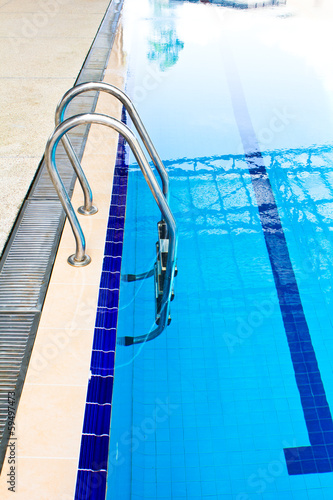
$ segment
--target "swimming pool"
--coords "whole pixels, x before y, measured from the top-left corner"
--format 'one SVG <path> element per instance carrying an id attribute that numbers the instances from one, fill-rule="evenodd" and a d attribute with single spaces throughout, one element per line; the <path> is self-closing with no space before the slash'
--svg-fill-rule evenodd
<path id="1" fill-rule="evenodd" d="M 124 12 L 124 44 L 130 56 L 127 88 L 169 172 L 171 189 L 170 203 L 179 228 L 178 275 L 175 281 L 175 299 L 171 305 L 172 325 L 156 340 L 135 346 L 117 346 L 113 396 L 107 498 L 140 499 L 290 499 L 331 499 L 333 494 L 333 427 L 332 423 L 333 387 L 331 351 L 333 346 L 331 297 L 333 206 L 331 115 L 333 90 L 329 52 L 332 42 L 328 17 L 288 6 L 244 11 L 195 2 L 128 0 Z M 136 163 L 130 158 L 121 274 L 146 272 L 154 265 L 159 213 Z M 154 326 L 154 285 L 151 279 L 121 284 L 117 336 L 142 335 Z"/>

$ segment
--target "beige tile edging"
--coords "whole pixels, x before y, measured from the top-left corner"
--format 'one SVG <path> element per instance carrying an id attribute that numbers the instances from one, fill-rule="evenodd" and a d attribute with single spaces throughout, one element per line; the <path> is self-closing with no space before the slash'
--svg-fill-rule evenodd
<path id="1" fill-rule="evenodd" d="M 105 239 L 110 203 L 118 137 L 115 132 L 104 127 L 92 126 L 82 164 L 94 194 L 94 202 L 99 208 L 98 214 L 88 217 L 78 215 L 87 241 L 87 252 L 92 258 L 91 264 L 83 268 L 73 268 L 67 264 L 67 257 L 75 251 L 75 243 L 67 220 L 65 226 L 51 278 L 16 418 L 16 477 L 15 500 L 71 500 L 74 496 L 83 421 L 100 278 L 103 260 Z M 121 26 L 117 34 L 104 81 L 123 88 L 125 67 L 121 44 Z M 110 96 L 100 95 L 96 111 L 121 118 L 121 104 Z M 12 492 L 8 490 L 7 475 L 10 471 L 7 454 L 0 479 L 0 500 L 13 499 Z M 83 197 L 77 182 L 71 202 L 76 210 L 82 204 Z"/>

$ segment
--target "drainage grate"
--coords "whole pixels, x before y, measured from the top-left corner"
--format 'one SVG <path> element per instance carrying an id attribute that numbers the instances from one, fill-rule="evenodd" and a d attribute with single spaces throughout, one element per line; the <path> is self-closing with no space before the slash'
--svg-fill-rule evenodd
<path id="1" fill-rule="evenodd" d="M 62 207 L 59 201 L 53 200 L 27 200 L 21 220 L 0 273 L 0 311 L 17 310 L 34 311 L 41 310 L 42 299 L 45 294 L 45 286 L 51 269 L 50 262 L 54 248 L 64 217 Z"/>
<path id="2" fill-rule="evenodd" d="M 50 177 L 48 173 L 47 169 L 43 164 L 43 166 L 38 177 L 38 180 L 32 188 L 31 194 L 28 198 L 39 199 L 53 199 L 58 200 L 58 197 L 53 185 L 50 180 Z M 73 170 L 70 166 L 70 164 L 65 152 L 61 144 L 59 144 L 56 152 L 56 156 L 57 168 L 58 170 L 64 185 L 67 191 L 71 191 L 73 187 Z M 77 112 L 77 109 L 74 111 Z M 79 152 L 79 154 L 83 152 Z"/>
<path id="3" fill-rule="evenodd" d="M 8 392 L 15 390 L 16 406 L 20 397 L 31 353 L 49 280 L 65 219 L 65 215 L 50 179 L 44 162 L 42 162 L 26 200 L 23 205 L 0 261 L 0 473 L 4 461 L 8 439 L 8 429 L 6 425 L 8 414 Z M 91 81 L 102 81 L 114 40 L 123 0 L 111 0 L 110 4 L 75 84 Z M 72 194 L 76 177 L 63 149 L 60 144 L 57 150 L 57 166 L 67 191 Z M 73 100 L 69 108 L 69 114 L 74 115 L 79 113 L 95 111 L 98 93 L 88 93 Z M 81 127 L 69 134 L 70 138 L 78 157 L 82 158 L 89 127 Z"/>
<path id="4" fill-rule="evenodd" d="M 17 395 L 21 392 L 25 375 L 27 365 L 31 352 L 40 315 L 35 313 L 19 314 L 0 313 L 0 432 L 3 437 L 1 444 L 1 452 L 5 453 L 6 449 L 4 442 L 6 443 L 8 438 L 8 427 L 6 426 L 8 415 L 8 394 L 13 391 Z"/>

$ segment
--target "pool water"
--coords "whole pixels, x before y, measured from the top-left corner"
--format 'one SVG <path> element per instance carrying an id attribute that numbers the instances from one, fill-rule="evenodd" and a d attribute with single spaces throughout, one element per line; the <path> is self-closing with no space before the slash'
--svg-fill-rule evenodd
<path id="1" fill-rule="evenodd" d="M 332 108 L 333 102 L 331 13 L 322 4 L 288 4 L 259 9 L 239 10 L 209 3 L 153 0 L 127 0 L 124 13 L 124 46 L 129 55 L 128 90 L 170 175 L 170 205 L 179 228 L 178 275 L 175 280 L 175 299 L 171 304 L 172 324 L 156 340 L 133 346 L 117 346 L 112 410 L 107 499 L 198 499 L 241 500 L 264 499 L 331 500 L 333 496 L 333 392 L 332 269 L 333 191 Z M 130 156 L 122 274 L 148 272 L 154 265 L 159 212 L 135 160 Z M 121 284 L 117 336 L 142 335 L 154 328 L 154 278 L 139 281 Z"/>

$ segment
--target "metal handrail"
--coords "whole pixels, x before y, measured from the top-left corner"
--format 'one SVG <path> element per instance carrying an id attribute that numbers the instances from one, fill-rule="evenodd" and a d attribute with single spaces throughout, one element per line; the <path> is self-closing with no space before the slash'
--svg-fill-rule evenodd
<path id="1" fill-rule="evenodd" d="M 120 89 L 110 84 L 102 82 L 89 82 L 75 86 L 66 92 L 57 107 L 55 116 L 56 126 L 63 121 L 66 110 L 70 102 L 78 95 L 85 92 L 92 91 L 105 92 L 117 98 L 123 105 L 127 111 L 135 127 L 161 178 L 163 192 L 168 202 L 169 200 L 169 178 L 164 166 L 154 146 L 134 105 L 128 96 Z M 72 146 L 66 134 L 62 140 L 65 149 L 76 172 L 79 172 L 78 176 L 85 196 L 85 206 L 92 205 L 92 197 L 89 185 L 84 176 L 80 163 Z"/>
<path id="2" fill-rule="evenodd" d="M 62 137 L 61 141 L 68 157 L 77 176 L 83 192 L 84 198 L 84 205 L 78 208 L 78 212 L 83 215 L 92 215 L 98 212 L 98 208 L 93 204 L 93 194 L 80 162 L 70 141 L 66 134 Z M 63 114 L 61 117 L 58 113 L 58 109 L 62 101 L 62 99 L 57 107 L 55 118 L 55 122 L 56 128 L 63 120 Z"/>
<path id="3" fill-rule="evenodd" d="M 177 229 L 175 221 L 166 199 L 147 160 L 139 143 L 133 133 L 125 124 L 114 118 L 100 114 L 89 113 L 75 116 L 64 121 L 57 127 L 47 142 L 45 153 L 45 162 L 50 176 L 58 195 L 72 228 L 76 243 L 76 252 L 67 259 L 70 264 L 76 266 L 88 265 L 91 260 L 85 252 L 85 240 L 83 232 L 56 166 L 55 154 L 57 146 L 66 133 L 79 125 L 96 124 L 107 126 L 115 130 L 125 138 L 131 149 L 159 208 L 167 225 L 169 242 L 169 248 L 162 300 L 161 314 L 158 327 L 146 335 L 135 337 L 125 337 L 118 342 L 127 345 L 141 343 L 155 338 L 162 333 L 168 322 L 169 308 L 176 263 L 177 241 Z"/>

